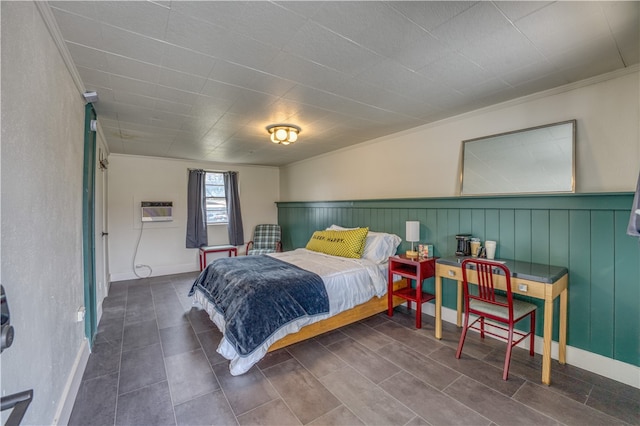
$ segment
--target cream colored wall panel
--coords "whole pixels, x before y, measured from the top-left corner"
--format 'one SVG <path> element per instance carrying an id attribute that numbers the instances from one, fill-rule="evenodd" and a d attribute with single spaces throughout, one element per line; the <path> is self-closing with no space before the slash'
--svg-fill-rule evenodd
<path id="1" fill-rule="evenodd" d="M 281 201 L 335 200 L 452 196 L 459 195 L 459 176 L 462 141 L 479 137 L 572 119 L 577 119 L 576 164 L 576 192 L 581 193 L 634 191 L 640 165 L 640 130 L 639 72 L 612 74 L 610 79 L 593 83 L 584 82 L 579 85 L 542 93 L 470 113 L 375 140 L 290 165 L 281 169 Z"/>
<path id="2" fill-rule="evenodd" d="M 77 309 L 84 304 L 82 249 L 82 209 L 84 102 L 34 2 L 1 2 L 2 72 L 2 220 L 1 224 L 2 266 L 2 283 L 6 290 L 15 337 L 13 345 L 2 353 L 1 383 L 3 396 L 30 389 L 34 390 L 34 398 L 23 419 L 22 424 L 57 424 L 62 419 L 56 418 L 70 389 L 71 378 L 79 366 L 77 360 L 86 347 L 84 322 L 77 322 Z M 11 411 L 2 412 L 3 425 Z"/>
<path id="3" fill-rule="evenodd" d="M 277 210 L 275 202 L 279 200 L 279 171 L 276 167 L 253 166 L 238 166 L 147 157 L 112 154 L 109 159 L 109 248 L 111 281 L 136 278 L 132 267 L 134 255 L 136 264 L 145 264 L 151 267 L 154 276 L 181 272 L 198 270 L 198 250 L 185 248 L 187 214 L 187 194 L 188 168 L 199 168 L 211 171 L 239 171 L 239 186 L 245 243 L 251 239 L 253 229 L 257 223 L 277 223 Z M 140 201 L 173 201 L 173 221 L 142 224 L 140 220 Z M 227 226 L 213 225 L 208 227 L 209 245 L 229 244 Z M 150 273 L 145 267 L 135 271 L 143 277 Z M 141 239 L 136 253 L 137 238 Z M 244 247 L 239 247 L 240 252 L 244 252 Z"/>

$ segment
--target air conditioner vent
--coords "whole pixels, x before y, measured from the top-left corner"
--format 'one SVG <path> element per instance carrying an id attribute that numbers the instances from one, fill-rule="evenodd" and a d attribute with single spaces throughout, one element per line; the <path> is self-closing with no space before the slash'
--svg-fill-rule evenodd
<path id="1" fill-rule="evenodd" d="M 142 211 L 141 218 L 142 222 L 150 222 L 173 221 L 172 214 L 173 203 L 169 201 L 142 201 L 141 204 Z"/>

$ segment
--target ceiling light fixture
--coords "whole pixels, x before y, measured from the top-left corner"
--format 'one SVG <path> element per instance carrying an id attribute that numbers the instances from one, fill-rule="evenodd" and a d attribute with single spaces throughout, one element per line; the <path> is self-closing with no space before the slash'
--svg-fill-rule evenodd
<path id="1" fill-rule="evenodd" d="M 298 138 L 298 134 L 301 130 L 301 128 L 297 126 L 288 124 L 277 124 L 273 125 L 267 126 L 267 130 L 271 135 L 271 140 L 273 143 L 287 145 L 296 142 Z"/>

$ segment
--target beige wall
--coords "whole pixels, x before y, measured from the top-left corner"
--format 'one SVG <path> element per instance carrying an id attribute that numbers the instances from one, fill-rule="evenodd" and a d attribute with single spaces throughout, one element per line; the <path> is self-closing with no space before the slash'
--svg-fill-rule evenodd
<path id="1" fill-rule="evenodd" d="M 220 164 L 113 154 L 109 158 L 109 252 L 111 281 L 136 278 L 133 272 L 132 263 L 138 237 L 140 241 L 135 263 L 150 265 L 154 276 L 198 270 L 198 250 L 185 248 L 187 210 L 186 211 L 188 168 L 198 168 L 213 171 L 238 171 L 240 199 L 243 218 L 245 242 L 250 241 L 255 225 L 261 223 L 277 223 L 277 209 L 275 203 L 279 198 L 279 169 L 274 167 L 224 165 Z M 173 222 L 145 222 L 141 237 L 140 201 L 173 201 Z M 208 226 L 209 245 L 229 244 L 226 225 Z M 140 276 L 145 276 L 150 272 L 145 268 L 136 270 Z M 239 247 L 239 252 L 243 252 L 245 247 Z"/>
<path id="2" fill-rule="evenodd" d="M 2 171 L 1 278 L 7 294 L 15 337 L 13 345 L 1 354 L 1 383 L 3 396 L 30 389 L 34 389 L 34 398 L 26 413 L 22 423 L 32 425 L 56 424 L 68 393 L 72 402 L 75 395 L 70 383 L 78 368 L 84 369 L 79 360 L 83 353 L 88 355 L 83 322 L 77 322 L 77 309 L 84 304 L 82 246 L 82 209 L 84 101 L 61 57 L 36 6 L 31 2 L 1 2 L 2 74 Z M 2 411 L 3 425 L 11 411 Z"/>
<path id="3" fill-rule="evenodd" d="M 281 201 L 288 201 L 408 198 L 446 196 L 459 195 L 459 172 L 462 140 L 572 119 L 577 119 L 576 164 L 576 192 L 582 193 L 634 191 L 640 166 L 640 141 L 639 74 L 637 65 L 630 71 L 619 72 L 555 90 L 549 91 L 413 129 L 281 168 Z"/>

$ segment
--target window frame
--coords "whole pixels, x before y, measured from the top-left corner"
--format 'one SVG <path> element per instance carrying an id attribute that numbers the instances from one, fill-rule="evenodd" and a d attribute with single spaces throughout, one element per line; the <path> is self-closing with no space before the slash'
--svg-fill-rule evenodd
<path id="1" fill-rule="evenodd" d="M 226 191 L 224 185 L 224 172 L 214 171 L 205 171 L 205 191 L 203 200 L 205 207 L 206 221 L 207 225 L 228 225 L 228 220 L 227 210 Z M 212 186 L 218 187 L 222 189 L 223 197 L 212 195 L 208 196 L 207 188 Z M 219 175 L 222 179 L 222 184 L 208 183 L 208 175 Z M 220 204 L 224 204 L 224 213 L 220 213 L 220 209 L 213 209 L 209 208 L 209 200 L 212 201 L 211 205 Z M 212 212 L 211 217 L 214 217 L 223 215 L 227 218 L 223 221 L 216 221 L 210 220 L 210 212 Z"/>

